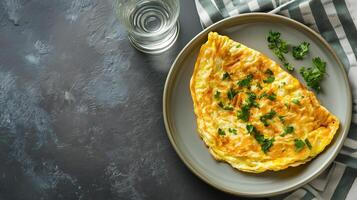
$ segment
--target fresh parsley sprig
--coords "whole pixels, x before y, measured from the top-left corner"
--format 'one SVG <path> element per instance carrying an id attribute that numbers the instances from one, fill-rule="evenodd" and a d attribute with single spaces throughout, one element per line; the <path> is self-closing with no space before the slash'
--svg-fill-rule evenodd
<path id="1" fill-rule="evenodd" d="M 247 123 L 246 128 L 249 134 L 253 136 L 260 145 L 261 146 L 261 150 L 266 154 L 273 145 L 273 144 L 275 140 L 274 138 L 269 139 L 264 137 L 264 135 L 259 132 L 253 125 Z"/>
<path id="2" fill-rule="evenodd" d="M 312 88 L 317 92 L 319 92 L 321 89 L 320 83 L 324 77 L 326 72 L 326 62 L 322 61 L 323 60 L 319 57 L 315 57 L 312 61 L 313 63 L 313 67 L 311 67 L 307 68 L 303 67 L 300 69 L 300 73 L 306 82 L 308 86 Z"/>
<path id="3" fill-rule="evenodd" d="M 304 148 L 305 144 L 303 140 L 299 139 L 296 139 L 294 140 L 295 144 L 295 149 L 298 153 L 299 152 Z"/>
<path id="4" fill-rule="evenodd" d="M 268 44 L 269 42 L 268 46 L 278 58 L 289 71 L 293 71 L 294 69 L 294 67 L 289 63 L 287 61 L 284 55 L 285 54 L 287 54 L 289 50 L 289 46 L 288 43 L 280 38 L 281 34 L 280 32 L 269 31 L 269 33 L 267 38 Z"/>
<path id="5" fill-rule="evenodd" d="M 297 46 L 294 46 L 292 49 L 292 54 L 294 58 L 298 60 L 302 60 L 309 52 L 309 45 L 311 45 L 307 42 L 303 42 Z"/>

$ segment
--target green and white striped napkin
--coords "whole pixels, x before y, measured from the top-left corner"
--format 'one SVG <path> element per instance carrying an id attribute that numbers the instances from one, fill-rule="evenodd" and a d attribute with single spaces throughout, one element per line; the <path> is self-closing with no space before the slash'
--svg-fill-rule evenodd
<path id="1" fill-rule="evenodd" d="M 288 194 L 272 197 L 272 199 L 331 199 L 338 200 L 342 199 L 357 200 L 357 60 L 357 0 L 195 0 L 196 5 L 202 26 L 207 27 L 213 23 L 225 18 L 243 13 L 256 12 L 267 12 L 280 14 L 291 18 L 301 22 L 318 32 L 326 39 L 335 50 L 346 67 L 352 89 L 353 99 L 353 116 L 350 131 L 342 149 L 335 161 L 325 172 L 316 179 L 299 189 Z"/>

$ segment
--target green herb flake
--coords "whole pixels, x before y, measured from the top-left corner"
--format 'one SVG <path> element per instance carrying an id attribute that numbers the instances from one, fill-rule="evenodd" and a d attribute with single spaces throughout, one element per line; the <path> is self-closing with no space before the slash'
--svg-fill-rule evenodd
<path id="1" fill-rule="evenodd" d="M 256 128 L 252 125 L 247 123 L 246 128 L 249 134 L 251 134 L 260 145 L 261 146 L 261 150 L 266 154 L 272 146 L 275 140 L 274 138 L 270 139 L 265 138 L 263 134 L 259 133 Z"/>
<path id="2" fill-rule="evenodd" d="M 275 140 L 274 138 L 270 139 L 264 139 L 263 143 L 261 144 L 261 148 L 264 153 L 266 154 L 271 147 L 272 147 Z"/>
<path id="3" fill-rule="evenodd" d="M 293 99 L 292 102 L 293 103 L 297 105 L 300 105 L 300 103 L 299 99 Z"/>
<path id="4" fill-rule="evenodd" d="M 226 135 L 225 131 L 220 128 L 218 128 L 218 134 L 222 136 Z"/>
<path id="5" fill-rule="evenodd" d="M 276 100 L 276 94 L 272 93 L 268 95 L 267 94 L 267 98 L 272 101 Z"/>
<path id="6" fill-rule="evenodd" d="M 326 62 L 322 61 L 323 60 L 319 57 L 314 57 L 312 61 L 314 65 L 321 73 L 325 73 L 326 71 Z"/>
<path id="7" fill-rule="evenodd" d="M 229 100 L 232 100 L 236 95 L 237 93 L 238 95 L 238 91 L 236 91 L 232 88 L 231 87 L 227 93 L 227 96 Z"/>
<path id="8" fill-rule="evenodd" d="M 306 56 L 309 52 L 309 45 L 311 45 L 307 42 L 303 42 L 297 46 L 294 46 L 292 49 L 292 54 L 294 58 L 298 60 L 302 60 L 304 56 Z"/>
<path id="9" fill-rule="evenodd" d="M 273 145 L 273 143 L 275 140 L 274 138 L 268 139 L 263 137 L 265 136 L 257 132 L 255 132 L 254 135 L 254 137 L 256 140 L 261 146 L 261 150 L 266 154 L 268 151 Z"/>
<path id="10" fill-rule="evenodd" d="M 259 104 L 255 101 L 256 99 L 257 98 L 255 93 L 251 92 L 247 92 L 248 97 L 245 102 L 245 105 L 250 108 L 253 106 L 259 108 Z"/>
<path id="11" fill-rule="evenodd" d="M 253 101 L 252 104 L 254 107 L 259 108 L 260 108 L 259 102 L 258 104 L 256 101 Z"/>
<path id="12" fill-rule="evenodd" d="M 253 125 L 249 124 L 248 125 L 247 123 L 246 128 L 249 134 L 251 134 L 255 132 L 255 127 Z"/>
<path id="13" fill-rule="evenodd" d="M 235 47 L 238 48 L 242 47 L 241 46 L 241 44 L 239 44 Z"/>
<path id="14" fill-rule="evenodd" d="M 280 32 L 277 32 L 269 31 L 269 36 L 268 34 L 267 41 L 270 43 L 275 43 L 280 40 L 280 34 L 281 36 Z"/>
<path id="15" fill-rule="evenodd" d="M 240 111 L 238 111 L 237 116 L 237 118 L 242 120 L 243 121 L 247 122 L 249 120 L 250 112 L 249 114 L 249 109 L 250 107 L 246 105 L 244 107 L 243 105 Z"/>
<path id="16" fill-rule="evenodd" d="M 254 75 L 250 74 L 246 76 L 247 77 L 242 80 L 238 81 L 237 85 L 239 85 L 241 87 L 249 87 L 252 80 L 253 80 L 253 76 Z"/>
<path id="17" fill-rule="evenodd" d="M 240 111 L 238 111 L 237 115 L 238 119 L 240 119 L 246 122 L 248 121 L 250 113 L 249 114 L 249 109 L 254 106 L 255 107 L 259 108 L 259 104 L 255 101 L 256 99 L 257 98 L 255 93 L 251 92 L 247 92 L 248 97 L 245 101 L 245 102 L 242 107 Z"/>
<path id="18" fill-rule="evenodd" d="M 313 63 L 313 67 L 307 68 L 303 67 L 300 69 L 300 73 L 306 82 L 308 86 L 312 88 L 317 92 L 318 92 L 321 90 L 320 83 L 324 77 L 326 72 L 326 62 L 322 61 L 322 59 L 318 57 L 314 57 L 312 61 Z"/>
<path id="19" fill-rule="evenodd" d="M 225 72 L 222 77 L 222 80 L 227 80 L 231 79 L 230 74 L 227 72 Z"/>
<path id="20" fill-rule="evenodd" d="M 306 137 L 305 142 L 309 149 L 312 149 L 312 146 L 308 139 Z"/>
<path id="21" fill-rule="evenodd" d="M 256 94 L 252 92 L 247 92 L 248 98 L 248 99 L 253 100 L 257 99 L 256 98 Z"/>
<path id="22" fill-rule="evenodd" d="M 271 76 L 275 74 L 271 71 L 273 70 L 268 69 L 265 71 L 265 75 L 266 74 Z"/>
<path id="23" fill-rule="evenodd" d="M 283 123 L 285 122 L 285 116 L 278 116 L 279 120 Z"/>
<path id="24" fill-rule="evenodd" d="M 273 110 L 270 111 L 270 112 L 266 114 L 261 116 L 260 119 L 260 121 L 265 125 L 263 126 L 267 126 L 269 125 L 268 120 L 270 120 L 274 118 L 274 117 L 277 113 Z"/>
<path id="25" fill-rule="evenodd" d="M 269 76 L 264 80 L 262 81 L 265 83 L 270 83 L 274 82 L 275 78 L 274 76 Z"/>
<path id="26" fill-rule="evenodd" d="M 269 94 L 265 92 L 263 92 L 259 97 L 259 99 L 265 98 L 265 97 L 270 100 L 272 101 L 276 100 L 276 96 L 277 98 L 276 94 L 272 93 Z"/>
<path id="27" fill-rule="evenodd" d="M 286 128 L 285 126 L 284 132 L 285 134 L 289 134 L 294 132 L 294 127 L 292 126 L 287 126 Z"/>
<path id="28" fill-rule="evenodd" d="M 218 105 L 220 107 L 225 110 L 229 111 L 233 111 L 234 107 L 233 109 L 233 106 L 229 105 L 224 105 L 223 102 L 219 102 Z"/>
<path id="29" fill-rule="evenodd" d="M 294 132 L 294 127 L 292 126 L 287 126 L 284 128 L 284 132 L 280 135 L 283 137 L 288 134 L 290 134 Z"/>
<path id="30" fill-rule="evenodd" d="M 229 128 L 228 131 L 233 134 L 236 135 L 237 135 L 237 130 L 233 128 Z"/>
<path id="31" fill-rule="evenodd" d="M 217 91 L 216 91 L 214 95 L 214 98 L 217 100 L 219 100 L 221 92 Z"/>
<path id="32" fill-rule="evenodd" d="M 295 144 L 295 149 L 298 153 L 299 152 L 304 148 L 305 144 L 303 140 L 299 139 L 296 139 L 294 140 Z"/>
<path id="33" fill-rule="evenodd" d="M 254 137 L 261 146 L 263 144 L 265 140 L 264 135 L 261 134 L 257 132 L 255 132 L 254 135 Z"/>

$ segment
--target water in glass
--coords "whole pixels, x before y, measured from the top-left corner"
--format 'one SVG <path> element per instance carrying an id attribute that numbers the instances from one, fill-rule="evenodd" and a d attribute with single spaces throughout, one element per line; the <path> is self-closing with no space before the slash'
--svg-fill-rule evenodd
<path id="1" fill-rule="evenodd" d="M 139 50 L 148 53 L 159 53 L 168 49 L 177 39 L 179 31 L 179 25 L 177 21 L 179 13 L 179 0 L 114 0 L 114 8 L 119 19 L 126 28 L 129 34 L 129 38 L 132 44 Z"/>

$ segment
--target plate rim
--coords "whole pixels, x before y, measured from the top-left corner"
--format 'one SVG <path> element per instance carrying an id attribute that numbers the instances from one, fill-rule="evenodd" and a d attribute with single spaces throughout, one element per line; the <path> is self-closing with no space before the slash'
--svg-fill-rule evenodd
<path id="1" fill-rule="evenodd" d="M 187 43 L 177 56 L 171 66 L 165 82 L 162 100 L 163 102 L 163 116 L 166 132 L 171 144 L 180 158 L 189 169 L 192 172 L 203 181 L 217 189 L 227 193 L 239 196 L 254 197 L 263 197 L 272 196 L 288 192 L 298 188 L 314 179 L 324 171 L 334 160 L 340 151 L 347 136 L 350 127 L 352 115 L 352 100 L 351 89 L 346 71 L 342 62 L 333 49 L 323 37 L 310 28 L 303 24 L 287 17 L 275 14 L 265 13 L 246 13 L 224 19 L 211 25 L 199 33 Z M 340 132 L 343 136 L 335 151 L 323 163 L 320 168 L 318 168 L 316 173 L 312 174 L 304 179 L 290 186 L 281 189 L 277 189 L 273 191 L 264 193 L 234 191 L 226 188 L 204 176 L 204 173 L 199 172 L 192 162 L 190 162 L 180 150 L 174 139 L 168 113 L 168 105 L 171 88 L 176 77 L 175 72 L 180 68 L 174 66 L 179 66 L 178 63 L 182 62 L 182 58 L 187 53 L 187 49 L 194 45 L 195 41 L 204 35 L 208 34 L 211 31 L 227 24 L 246 19 L 254 20 L 254 18 L 259 19 L 263 17 L 269 17 L 274 18 L 275 21 L 282 21 L 287 24 L 289 24 L 310 34 L 325 47 L 328 52 L 332 54 L 333 58 L 337 63 L 339 68 L 342 70 L 342 74 L 347 87 L 347 92 L 348 110 L 346 114 L 346 123 L 344 129 Z"/>

